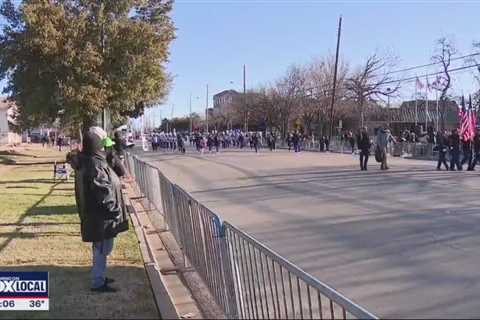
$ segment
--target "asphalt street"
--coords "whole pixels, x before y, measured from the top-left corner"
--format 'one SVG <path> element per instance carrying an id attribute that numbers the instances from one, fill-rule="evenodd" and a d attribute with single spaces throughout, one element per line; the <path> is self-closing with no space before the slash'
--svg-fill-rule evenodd
<path id="1" fill-rule="evenodd" d="M 434 162 L 391 158 L 391 171 L 380 171 L 372 156 L 369 172 L 359 171 L 356 158 L 350 155 L 305 152 L 297 154 L 286 151 L 253 153 L 248 150 L 201 155 L 193 153 L 185 155 L 144 153 L 142 157 L 155 165 L 171 180 L 183 187 L 201 202 L 225 219 L 241 228 L 311 274 L 335 288 L 370 311 L 382 317 L 468 318 L 480 316 L 480 231 L 479 172 L 436 172 Z"/>

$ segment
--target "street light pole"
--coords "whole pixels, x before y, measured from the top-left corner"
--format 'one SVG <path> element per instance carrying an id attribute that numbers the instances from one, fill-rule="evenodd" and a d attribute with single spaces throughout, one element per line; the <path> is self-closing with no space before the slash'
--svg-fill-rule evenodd
<path id="1" fill-rule="evenodd" d="M 246 99 L 246 67 L 244 63 L 243 68 L 243 98 L 245 115 L 244 132 L 247 132 L 248 130 L 248 113 Z"/>
<path id="2" fill-rule="evenodd" d="M 387 105 L 388 119 L 387 117 L 388 121 L 388 125 L 390 128 L 391 123 L 391 119 L 390 104 L 390 94 L 391 88 L 387 88 L 386 91 L 387 89 Z"/>
<path id="3" fill-rule="evenodd" d="M 190 135 L 192 134 L 193 128 L 192 110 L 192 93 L 190 93 L 189 106 L 189 110 L 190 126 Z"/>
<path id="4" fill-rule="evenodd" d="M 206 132 L 208 135 L 209 130 L 208 117 L 208 83 L 206 86 L 206 110 L 205 108 L 206 116 Z"/>

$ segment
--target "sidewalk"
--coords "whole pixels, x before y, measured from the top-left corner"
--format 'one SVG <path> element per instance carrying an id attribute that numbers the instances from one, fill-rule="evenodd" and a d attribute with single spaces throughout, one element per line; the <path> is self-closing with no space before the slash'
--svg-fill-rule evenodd
<path id="1" fill-rule="evenodd" d="M 155 318 L 159 318 L 152 292 L 145 270 L 134 229 L 133 228 L 117 237 L 113 253 L 109 260 L 108 275 L 116 279 L 115 287 L 121 290 L 114 294 L 96 294 L 89 292 L 90 280 L 91 252 L 90 245 L 81 241 L 79 220 L 75 202 L 73 180 L 53 183 L 52 161 L 65 159 L 65 154 L 51 149 L 43 149 L 39 146 L 31 145 L 26 148 L 22 147 L 17 149 L 18 155 L 9 154 L 5 149 L 0 150 L 0 271 L 48 271 L 50 275 L 50 312 L 0 312 L 0 318 Z"/>

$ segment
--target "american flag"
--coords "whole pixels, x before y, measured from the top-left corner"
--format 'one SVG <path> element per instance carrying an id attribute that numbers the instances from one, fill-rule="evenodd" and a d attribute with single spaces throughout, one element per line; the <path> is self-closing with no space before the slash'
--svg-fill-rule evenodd
<path id="1" fill-rule="evenodd" d="M 469 100 L 469 104 L 466 108 L 465 104 L 465 100 L 462 95 L 461 107 L 459 108 L 459 112 L 458 117 L 460 126 L 459 131 L 460 137 L 465 141 L 472 141 L 475 135 L 476 128 L 477 124 L 477 116 L 475 111 L 472 106 L 471 97 L 470 95 Z"/>

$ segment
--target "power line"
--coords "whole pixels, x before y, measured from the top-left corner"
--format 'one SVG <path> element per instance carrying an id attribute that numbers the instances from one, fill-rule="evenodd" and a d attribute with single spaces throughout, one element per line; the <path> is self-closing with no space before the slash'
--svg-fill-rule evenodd
<path id="1" fill-rule="evenodd" d="M 434 62 L 427 64 L 410 67 L 398 70 L 388 72 L 387 74 L 391 74 L 404 72 L 413 70 L 427 67 L 436 65 L 441 63 L 440 61 L 438 62 Z M 480 55 L 480 52 L 476 52 L 478 53 L 474 53 L 458 57 L 450 59 L 452 60 L 450 61 L 455 61 L 463 59 Z"/>
<path id="2" fill-rule="evenodd" d="M 416 81 L 417 78 L 421 78 L 435 76 L 439 75 L 444 74 L 444 71 L 440 71 L 436 72 L 424 74 L 417 76 L 412 76 L 383 82 L 383 85 L 397 83 L 407 83 Z M 448 70 L 449 73 L 453 73 L 473 68 L 477 68 L 480 67 L 480 64 L 472 64 L 474 65 L 465 66 L 454 68 Z M 307 88 L 306 91 L 311 91 L 315 89 L 323 89 L 324 92 L 329 92 L 333 91 L 329 84 L 324 85 L 326 86 L 318 86 Z M 344 86 L 339 88 L 340 89 L 347 90 L 347 87 Z M 480 56 L 480 53 L 476 54 Z"/>
<path id="3" fill-rule="evenodd" d="M 428 77 L 433 76 L 440 75 L 444 73 L 444 71 L 440 71 L 436 72 L 422 75 L 420 77 L 416 76 L 414 76 L 406 78 L 394 80 L 384 82 L 383 84 L 388 84 L 392 83 L 405 82 L 416 81 L 417 78 L 424 77 Z M 473 65 L 466 66 L 450 69 L 449 68 L 448 72 L 455 72 L 472 68 L 480 66 L 480 64 L 475 64 Z"/>

